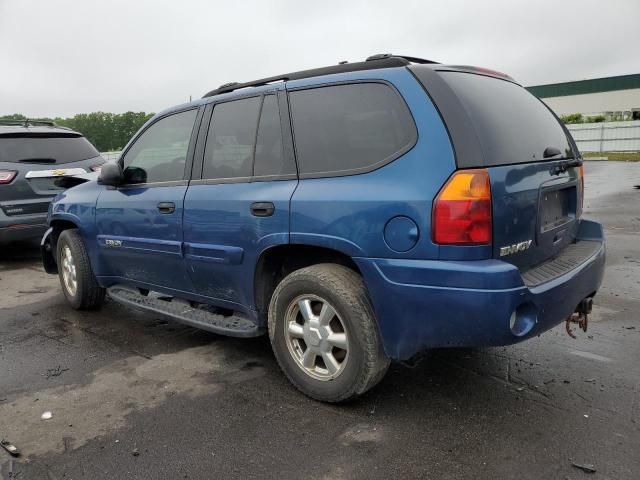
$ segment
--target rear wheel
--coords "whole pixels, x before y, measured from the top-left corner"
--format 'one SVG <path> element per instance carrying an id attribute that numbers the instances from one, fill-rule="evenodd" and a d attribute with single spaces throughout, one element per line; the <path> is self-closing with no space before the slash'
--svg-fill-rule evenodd
<path id="1" fill-rule="evenodd" d="M 105 290 L 98 285 L 92 270 L 83 240 L 76 229 L 70 229 L 62 232 L 57 240 L 57 262 L 60 281 L 63 292 L 69 303 L 75 309 L 98 309 L 104 302 Z"/>
<path id="2" fill-rule="evenodd" d="M 321 264 L 301 269 L 290 274 L 277 286 L 270 303 L 269 314 L 269 333 L 274 353 L 283 371 L 295 386 L 308 396 L 321 401 L 338 402 L 353 398 L 367 391 L 380 381 L 388 368 L 389 362 L 381 348 L 376 322 L 362 279 L 357 273 L 341 265 Z"/>

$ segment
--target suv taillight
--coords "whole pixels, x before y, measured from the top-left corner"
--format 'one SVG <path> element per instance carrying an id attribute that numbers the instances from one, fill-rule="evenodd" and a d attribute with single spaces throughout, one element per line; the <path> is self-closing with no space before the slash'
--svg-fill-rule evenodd
<path id="1" fill-rule="evenodd" d="M 473 245 L 490 244 L 492 240 L 492 220 L 490 179 L 487 169 L 458 170 L 446 183 L 435 199 L 432 216 L 432 237 L 434 242 L 438 244 L 459 245 Z"/>
<path id="2" fill-rule="evenodd" d="M 0 170 L 0 184 L 7 184 L 11 183 L 16 176 L 17 175 L 17 171 L 5 170 Z"/>
<path id="3" fill-rule="evenodd" d="M 585 193 L 584 182 L 584 165 L 580 165 L 578 170 L 578 174 L 580 178 L 581 185 L 580 208 L 580 212 L 582 212 L 584 207 L 584 197 Z"/>

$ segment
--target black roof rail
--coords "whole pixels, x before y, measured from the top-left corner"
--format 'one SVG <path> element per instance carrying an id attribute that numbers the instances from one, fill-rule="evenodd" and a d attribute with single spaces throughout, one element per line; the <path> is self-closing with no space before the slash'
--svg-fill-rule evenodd
<path id="1" fill-rule="evenodd" d="M 401 55 L 387 53 L 385 54 L 377 54 L 367 57 L 365 61 L 372 61 L 377 60 L 394 57 L 401 58 L 406 60 L 411 63 L 422 64 L 436 64 L 440 62 L 430 60 L 417 57 Z"/>
<path id="2" fill-rule="evenodd" d="M 355 71 L 406 66 L 412 63 L 428 64 L 439 63 L 429 60 L 407 56 L 388 54 L 378 54 L 369 57 L 363 62 L 357 62 L 351 63 L 345 62 L 341 62 L 337 65 L 330 66 L 301 71 L 270 77 L 260 79 L 248 82 L 234 82 L 226 83 L 217 88 L 205 94 L 203 98 L 214 96 L 219 94 L 226 93 L 243 88 L 260 86 L 279 81 L 284 81 L 301 79 L 331 74 L 353 72 Z"/>
<path id="3" fill-rule="evenodd" d="M 25 119 L 21 120 L 15 119 L 0 119 L 0 125 L 21 126 L 27 127 L 30 125 L 42 125 L 63 128 L 67 127 L 61 127 L 57 125 L 54 121 L 48 120 Z"/>

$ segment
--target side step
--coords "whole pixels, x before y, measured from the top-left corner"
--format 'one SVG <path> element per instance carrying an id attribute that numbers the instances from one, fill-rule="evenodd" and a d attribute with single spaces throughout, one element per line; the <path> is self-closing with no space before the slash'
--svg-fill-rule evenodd
<path id="1" fill-rule="evenodd" d="M 253 322 L 245 318 L 236 315 L 228 316 L 213 313 L 203 309 L 195 308 L 184 302 L 167 300 L 153 296 L 145 296 L 135 289 L 119 285 L 115 285 L 107 289 L 107 293 L 114 301 L 130 307 L 165 315 L 182 323 L 218 334 L 236 337 L 255 337 L 263 334 L 264 330 L 260 328 Z"/>

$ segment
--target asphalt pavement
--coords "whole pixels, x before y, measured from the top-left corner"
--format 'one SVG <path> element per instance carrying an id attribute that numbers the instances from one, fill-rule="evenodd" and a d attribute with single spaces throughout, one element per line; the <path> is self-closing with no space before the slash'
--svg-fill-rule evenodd
<path id="1" fill-rule="evenodd" d="M 0 439 L 7 439 L 23 452 L 16 460 L 0 449 L 0 478 L 39 479 L 254 479 L 386 479 L 390 478 L 477 479 L 638 479 L 640 474 L 640 189 L 640 163 L 588 162 L 585 216 L 603 221 L 608 244 L 606 277 L 595 303 L 588 332 L 572 340 L 561 326 L 525 343 L 503 348 L 438 350 L 427 353 L 417 366 L 393 365 L 384 380 L 363 398 L 345 405 L 327 405 L 310 400 L 296 391 L 279 371 L 266 338 L 244 340 L 221 337 L 184 326 L 158 316 L 132 311 L 109 301 L 100 312 L 77 312 L 66 306 L 57 277 L 44 274 L 34 244 L 18 244 L 0 251 Z M 595 473 L 577 467 L 571 464 L 591 465 Z M 51 419 L 42 420 L 43 412 L 51 412 Z"/>

